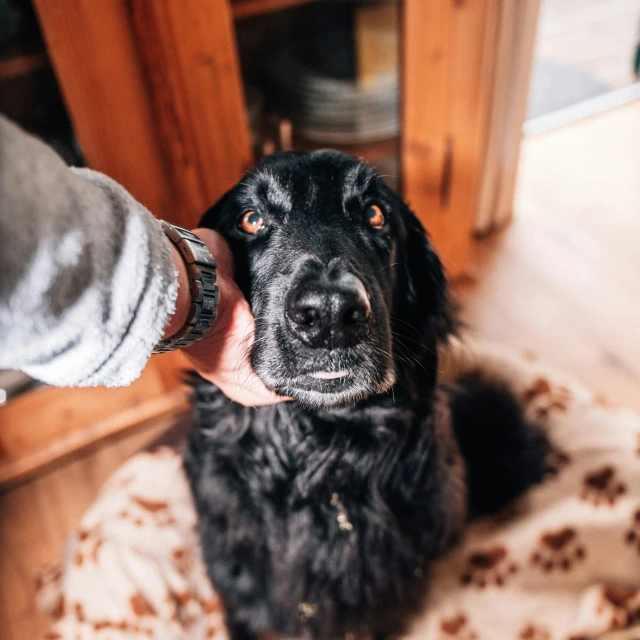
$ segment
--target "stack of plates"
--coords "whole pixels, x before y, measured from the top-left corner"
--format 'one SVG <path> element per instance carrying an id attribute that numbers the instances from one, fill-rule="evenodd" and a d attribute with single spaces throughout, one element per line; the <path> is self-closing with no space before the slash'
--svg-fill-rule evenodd
<path id="1" fill-rule="evenodd" d="M 389 138 L 398 135 L 400 129 L 399 112 L 399 85 L 397 73 L 388 73 L 379 76 L 365 87 L 359 86 L 355 80 L 332 78 L 305 67 L 295 56 L 295 46 L 287 44 L 268 55 L 265 61 L 265 69 L 269 81 L 271 98 L 281 113 L 292 121 L 297 134 L 309 140 L 325 143 L 339 144 L 360 143 Z"/>

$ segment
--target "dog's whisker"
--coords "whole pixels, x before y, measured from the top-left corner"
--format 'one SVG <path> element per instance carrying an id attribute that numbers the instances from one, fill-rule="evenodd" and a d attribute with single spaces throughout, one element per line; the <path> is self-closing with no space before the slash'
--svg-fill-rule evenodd
<path id="1" fill-rule="evenodd" d="M 399 261 L 397 262 L 391 263 L 377 270 L 376 273 L 380 273 L 380 272 L 385 270 L 391 267 L 396 266 L 400 264 L 402 264 L 403 263 Z"/>

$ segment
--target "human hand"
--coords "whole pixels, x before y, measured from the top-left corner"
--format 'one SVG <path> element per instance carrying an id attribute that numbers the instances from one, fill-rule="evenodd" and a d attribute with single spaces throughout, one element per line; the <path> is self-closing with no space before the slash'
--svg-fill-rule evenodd
<path id="1" fill-rule="evenodd" d="M 233 279 L 233 259 L 230 249 L 222 236 L 213 230 L 203 228 L 192 230 L 207 246 L 217 262 L 217 282 L 220 292 L 217 317 L 208 336 L 181 350 L 199 374 L 219 387 L 227 397 L 246 406 L 259 406 L 277 403 L 289 399 L 277 395 L 268 389 L 254 372 L 249 361 L 249 352 L 255 336 L 255 322 L 248 302 Z M 179 273 L 179 291 L 176 312 L 168 324 L 164 337 L 169 337 L 183 326 L 187 319 L 190 302 L 189 284 L 186 268 L 178 251 L 173 246 L 174 256 Z"/>

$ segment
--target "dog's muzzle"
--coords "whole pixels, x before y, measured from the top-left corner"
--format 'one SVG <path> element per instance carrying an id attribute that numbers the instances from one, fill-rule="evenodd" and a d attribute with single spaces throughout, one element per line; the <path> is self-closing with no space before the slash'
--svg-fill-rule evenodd
<path id="1" fill-rule="evenodd" d="M 286 324 L 291 335 L 310 348 L 334 349 L 352 347 L 360 343 L 368 335 L 371 324 L 371 306 L 368 294 L 361 280 L 351 273 L 341 272 L 327 273 L 323 272 L 308 275 L 300 280 L 290 291 L 286 298 L 285 312 Z"/>

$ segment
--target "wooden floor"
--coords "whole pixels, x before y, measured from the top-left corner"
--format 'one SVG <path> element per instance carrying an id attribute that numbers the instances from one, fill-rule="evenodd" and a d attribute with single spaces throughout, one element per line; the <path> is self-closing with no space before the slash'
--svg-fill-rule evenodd
<path id="1" fill-rule="evenodd" d="M 487 239 L 476 241 L 474 250 L 475 274 L 472 282 L 458 288 L 464 318 L 478 335 L 536 355 L 540 360 L 571 373 L 613 401 L 640 410 L 640 101 L 592 118 L 524 140 L 515 217 L 508 229 Z"/>
<path id="2" fill-rule="evenodd" d="M 632 60 L 640 35 L 640 2 L 636 0 L 542 0 L 535 56 L 584 70 L 615 89 L 634 82 Z"/>

